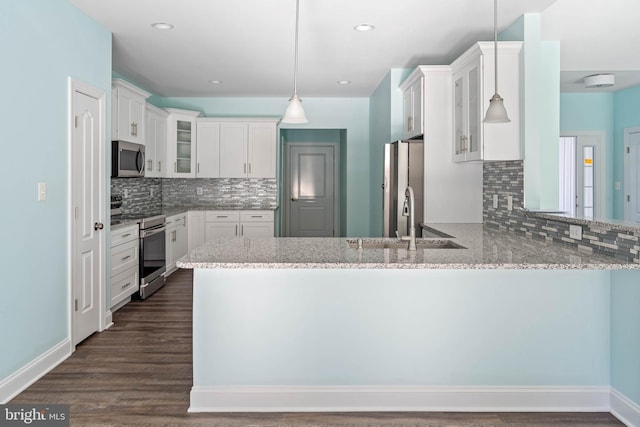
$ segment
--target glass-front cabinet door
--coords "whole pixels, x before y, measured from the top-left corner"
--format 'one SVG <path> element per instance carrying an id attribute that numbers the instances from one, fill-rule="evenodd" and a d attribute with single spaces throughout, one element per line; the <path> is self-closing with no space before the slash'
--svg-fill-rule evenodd
<path id="1" fill-rule="evenodd" d="M 481 76 L 479 68 L 479 62 L 475 62 L 466 72 L 468 80 L 468 119 L 467 142 L 467 147 L 466 160 L 477 160 L 481 159 L 481 151 L 482 125 L 481 121 L 484 115 L 481 109 L 482 104 L 481 93 Z"/>
<path id="2" fill-rule="evenodd" d="M 169 127 L 169 135 L 167 148 L 168 164 L 171 169 L 169 176 L 173 177 L 194 178 L 196 175 L 196 151 L 197 145 L 196 118 L 200 113 L 191 111 L 174 109 L 166 109 L 170 114 L 168 119 Z"/>
<path id="3" fill-rule="evenodd" d="M 461 73 L 454 76 L 454 161 L 463 161 L 464 159 L 466 148 L 466 138 L 464 114 L 465 113 L 464 102 L 464 77 Z"/>

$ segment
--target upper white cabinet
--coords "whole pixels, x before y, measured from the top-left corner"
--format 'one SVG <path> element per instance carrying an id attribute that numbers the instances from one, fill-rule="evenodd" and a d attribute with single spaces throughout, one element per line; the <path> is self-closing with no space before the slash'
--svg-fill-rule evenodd
<path id="1" fill-rule="evenodd" d="M 196 176 L 200 178 L 216 178 L 220 177 L 220 122 L 206 118 L 197 118 L 197 134 L 198 138 L 197 155 Z"/>
<path id="2" fill-rule="evenodd" d="M 403 139 L 409 139 L 423 134 L 424 125 L 423 110 L 424 86 L 424 82 L 422 77 L 417 75 L 411 75 L 400 87 L 403 93 L 403 131 L 402 135 Z"/>
<path id="3" fill-rule="evenodd" d="M 197 143 L 196 120 L 200 113 L 194 111 L 166 108 L 169 113 L 168 122 L 167 155 L 167 162 L 170 166 L 166 176 L 169 177 L 192 178 L 196 177 L 196 163 Z"/>
<path id="4" fill-rule="evenodd" d="M 498 92 L 504 99 L 504 105 L 512 122 L 496 124 L 484 124 L 482 120 L 489 105 L 489 100 L 495 91 L 494 50 L 494 42 L 480 42 L 475 44 L 451 64 L 453 75 L 453 160 L 457 162 L 479 160 L 491 161 L 504 160 L 522 160 L 521 137 L 521 91 L 522 69 L 521 60 L 522 42 L 498 42 Z"/>
<path id="5" fill-rule="evenodd" d="M 167 127 L 167 119 L 169 114 L 165 111 L 149 104 L 146 105 L 145 128 L 145 134 L 146 144 L 145 153 L 146 162 L 145 169 L 145 176 L 153 178 L 162 177 L 166 177 L 167 164 L 166 159 Z"/>
<path id="6" fill-rule="evenodd" d="M 145 141 L 145 111 L 146 99 L 150 94 L 136 87 L 121 79 L 112 79 L 112 124 L 111 139 L 143 144 Z"/>
<path id="7" fill-rule="evenodd" d="M 258 119 L 210 118 L 199 118 L 198 123 L 198 177 L 245 178 L 276 178 L 276 159 L 277 119 Z"/>

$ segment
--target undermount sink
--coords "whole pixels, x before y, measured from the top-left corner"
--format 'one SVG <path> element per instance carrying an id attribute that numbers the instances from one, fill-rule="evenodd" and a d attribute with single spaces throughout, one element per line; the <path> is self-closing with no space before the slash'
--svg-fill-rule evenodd
<path id="1" fill-rule="evenodd" d="M 366 239 L 352 239 L 346 240 L 350 248 L 357 249 L 360 247 L 363 249 L 407 249 L 408 245 L 408 241 L 401 241 L 396 239 L 374 238 L 368 238 Z M 465 247 L 447 239 L 427 239 L 429 240 L 416 239 L 416 249 L 466 249 Z"/>

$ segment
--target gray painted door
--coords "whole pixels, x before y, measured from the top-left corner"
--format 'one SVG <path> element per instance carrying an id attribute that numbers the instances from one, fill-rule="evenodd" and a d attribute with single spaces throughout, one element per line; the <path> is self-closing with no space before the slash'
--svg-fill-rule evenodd
<path id="1" fill-rule="evenodd" d="M 288 187 L 291 193 L 287 201 L 288 207 L 288 235 L 294 237 L 333 237 L 335 233 L 334 221 L 335 211 L 335 146 L 289 145 Z"/>

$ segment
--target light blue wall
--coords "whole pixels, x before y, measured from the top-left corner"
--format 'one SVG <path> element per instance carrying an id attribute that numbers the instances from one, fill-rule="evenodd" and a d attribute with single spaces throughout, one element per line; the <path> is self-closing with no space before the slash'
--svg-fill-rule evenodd
<path id="1" fill-rule="evenodd" d="M 522 133 L 525 148 L 524 165 L 524 189 L 525 207 L 533 209 L 558 209 L 559 174 L 558 170 L 559 108 L 560 47 L 558 42 L 541 40 L 540 14 L 525 14 L 522 18 L 516 21 L 512 27 L 504 32 L 505 36 L 517 38 L 521 33 L 524 40 L 524 118 Z"/>
<path id="2" fill-rule="evenodd" d="M 68 110 L 68 76 L 75 78 L 105 91 L 110 99 L 111 85 L 111 34 L 65 0 L 1 0 L 0 5 L 0 78 L 4 103 L 0 103 L 0 115 L 3 119 L 3 166 L 0 173 L 0 191 L 4 205 L 0 212 L 0 221 L 4 226 L 0 256 L 3 274 L 0 304 L 0 381 L 70 336 L 68 328 L 69 307 L 68 236 L 69 189 Z M 37 182 L 47 182 L 47 201 L 36 201 Z"/>
<path id="3" fill-rule="evenodd" d="M 614 155 L 614 140 L 613 136 L 614 122 L 614 95 L 610 93 L 561 93 L 560 98 L 561 107 L 560 112 L 560 131 L 564 133 L 574 131 L 580 132 L 587 131 L 596 131 L 603 132 L 605 137 L 605 148 L 606 188 L 607 196 L 605 218 L 612 218 L 613 213 L 614 175 L 613 167 Z"/>
<path id="4" fill-rule="evenodd" d="M 195 271 L 194 288 L 194 386 L 243 385 L 355 385 L 524 386 L 608 386 L 610 379 L 610 275 L 608 271 L 546 270 L 299 270 L 207 270 Z"/>
<path id="5" fill-rule="evenodd" d="M 640 406 L 640 271 L 613 271 L 611 275 L 611 386 L 631 400 Z"/>
<path id="6" fill-rule="evenodd" d="M 614 139 L 613 162 L 613 181 L 624 182 L 624 128 L 635 127 L 640 126 L 640 85 L 632 88 L 621 90 L 614 93 Z M 613 209 L 614 218 L 619 219 L 624 219 L 624 195 L 623 191 L 615 191 L 613 201 L 614 206 Z"/>
<path id="7" fill-rule="evenodd" d="M 346 155 L 341 158 L 345 162 L 346 204 L 348 215 L 346 219 L 346 233 L 351 236 L 369 236 L 369 190 L 371 183 L 369 179 L 370 170 L 369 159 L 369 98 L 303 98 L 303 104 L 309 123 L 302 125 L 281 124 L 281 129 L 345 129 L 347 141 Z M 219 98 L 164 98 L 154 96 L 148 101 L 161 108 L 167 107 L 189 109 L 202 112 L 205 116 L 224 116 L 235 117 L 266 116 L 281 117 L 287 105 L 288 98 L 251 98 L 247 97 Z"/>

